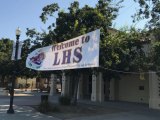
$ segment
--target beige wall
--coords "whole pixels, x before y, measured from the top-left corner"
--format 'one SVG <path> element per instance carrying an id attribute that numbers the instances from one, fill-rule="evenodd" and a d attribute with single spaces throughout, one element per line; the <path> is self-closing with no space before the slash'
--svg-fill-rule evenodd
<path id="1" fill-rule="evenodd" d="M 151 71 L 150 70 L 149 78 L 149 82 L 150 92 L 149 90 L 150 96 L 149 103 L 149 107 L 155 109 L 160 109 L 160 77 L 158 77 L 156 73 Z"/>
<path id="2" fill-rule="evenodd" d="M 118 81 L 119 83 L 118 85 L 119 89 L 116 94 L 117 95 L 119 95 L 115 97 L 119 99 L 117 100 L 124 101 L 133 102 L 144 103 L 148 103 L 149 101 L 149 81 L 147 76 L 145 76 L 145 80 L 141 80 L 139 79 L 139 75 L 127 75 L 120 78 L 122 79 Z M 144 86 L 144 90 L 140 90 L 140 86 Z"/>
<path id="3" fill-rule="evenodd" d="M 26 83 L 26 79 L 22 78 L 17 78 L 15 86 L 17 89 L 19 86 L 19 84 L 25 85 Z M 27 83 L 31 84 L 29 85 L 31 86 L 29 87 L 30 89 L 33 82 L 33 88 L 36 88 L 36 78 L 31 79 L 30 77 L 28 80 L 27 78 Z"/>

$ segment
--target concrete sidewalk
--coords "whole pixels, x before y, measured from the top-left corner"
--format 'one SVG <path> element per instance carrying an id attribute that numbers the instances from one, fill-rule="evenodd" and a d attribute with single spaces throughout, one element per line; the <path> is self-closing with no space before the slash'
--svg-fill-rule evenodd
<path id="1" fill-rule="evenodd" d="M 139 106 L 136 106 L 140 109 L 134 110 L 133 111 L 131 107 L 129 111 L 113 113 L 109 114 L 95 114 L 91 116 L 86 116 L 82 117 L 82 116 L 70 118 L 71 119 L 65 119 L 68 120 L 102 120 L 159 120 L 160 118 L 160 111 L 158 110 L 144 109 L 143 106 L 141 110 Z M 36 111 L 31 107 L 27 106 L 14 106 L 15 114 L 7 114 L 6 111 L 7 111 L 9 106 L 5 106 L 1 105 L 0 108 L 0 120 L 65 120 L 63 119 L 57 118 L 52 116 L 48 116 L 40 113 Z"/>
<path id="2" fill-rule="evenodd" d="M 48 116 L 35 111 L 33 108 L 26 106 L 14 106 L 15 114 L 8 114 L 6 113 L 9 107 L 9 106 L 0 105 L 0 120 L 61 120 L 52 116 Z"/>
<path id="3" fill-rule="evenodd" d="M 160 120 L 160 110 L 150 109 L 149 110 L 149 106 L 146 104 L 133 103 L 127 102 L 115 102 L 110 101 L 101 103 L 97 102 L 85 101 L 80 101 L 78 102 L 84 104 L 89 105 L 99 106 L 103 107 L 107 109 L 114 109 L 120 111 L 120 112 L 108 114 L 96 115 L 89 117 L 82 117 L 74 119 L 69 119 L 72 120 Z"/>

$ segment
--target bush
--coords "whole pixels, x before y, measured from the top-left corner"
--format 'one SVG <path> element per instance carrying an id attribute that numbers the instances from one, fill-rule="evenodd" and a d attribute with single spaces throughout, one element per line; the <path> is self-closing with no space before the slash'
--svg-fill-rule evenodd
<path id="1" fill-rule="evenodd" d="M 66 96 L 63 96 L 59 97 L 59 103 L 62 105 L 70 105 L 71 101 L 70 97 Z"/>

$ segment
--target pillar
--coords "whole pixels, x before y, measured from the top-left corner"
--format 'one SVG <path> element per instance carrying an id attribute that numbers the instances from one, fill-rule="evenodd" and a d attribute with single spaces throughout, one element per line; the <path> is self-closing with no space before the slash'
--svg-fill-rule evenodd
<path id="1" fill-rule="evenodd" d="M 54 96 L 52 95 L 56 94 L 56 76 L 53 74 L 51 74 L 51 78 L 50 79 L 51 83 L 50 96 Z"/>
<path id="2" fill-rule="evenodd" d="M 109 91 L 110 89 L 109 100 L 115 100 L 115 79 L 111 79 L 110 82 L 110 88 Z"/>
<path id="3" fill-rule="evenodd" d="M 81 99 L 83 95 L 83 87 L 82 89 L 83 85 L 83 74 L 80 74 L 79 82 L 78 87 L 77 95 L 77 99 Z"/>
<path id="4" fill-rule="evenodd" d="M 93 71 L 92 76 L 92 88 L 91 101 L 97 101 L 97 82 L 98 84 L 97 76 L 95 72 L 96 71 Z"/>
<path id="5" fill-rule="evenodd" d="M 102 74 L 101 72 L 95 73 L 97 72 L 93 72 L 92 77 L 92 88 L 91 101 L 99 101 L 100 102 L 104 101 L 104 84 Z"/>
<path id="6" fill-rule="evenodd" d="M 69 94 L 69 78 L 70 80 L 69 76 L 67 77 L 64 71 L 62 74 L 62 87 L 61 96 L 68 96 Z"/>
<path id="7" fill-rule="evenodd" d="M 99 79 L 99 85 L 98 92 L 99 90 L 98 95 L 98 100 L 99 102 L 103 102 L 104 100 L 104 82 L 102 74 L 102 72 L 99 72 L 98 81 Z"/>
<path id="8" fill-rule="evenodd" d="M 160 109 L 160 79 L 157 75 L 156 72 L 151 72 L 150 70 L 149 75 L 149 97 L 150 95 L 149 100 L 149 108 L 158 109 Z"/>

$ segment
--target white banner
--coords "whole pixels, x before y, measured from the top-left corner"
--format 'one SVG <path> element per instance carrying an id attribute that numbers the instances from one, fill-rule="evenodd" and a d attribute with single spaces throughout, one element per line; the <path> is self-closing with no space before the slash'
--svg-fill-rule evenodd
<path id="1" fill-rule="evenodd" d="M 17 58 L 18 60 L 21 59 L 21 54 L 23 43 L 21 40 L 19 43 L 18 49 L 18 53 Z"/>
<path id="2" fill-rule="evenodd" d="M 17 43 L 13 42 L 12 53 L 11 60 L 15 60 L 15 54 L 16 44 Z"/>
<path id="3" fill-rule="evenodd" d="M 21 59 L 21 55 L 22 45 L 23 45 L 21 41 L 20 41 L 18 45 L 18 51 L 17 56 L 17 60 Z M 16 43 L 14 41 L 13 46 L 12 54 L 11 59 L 11 60 L 15 60 L 15 53 L 16 47 Z"/>
<path id="4" fill-rule="evenodd" d="M 36 70 L 44 71 L 51 70 L 58 70 L 73 69 L 82 68 L 99 67 L 99 45 L 100 35 L 100 31 L 99 29 L 94 31 L 80 36 L 63 42 L 53 45 L 37 49 L 30 53 L 27 58 L 26 63 L 26 67 Z"/>

